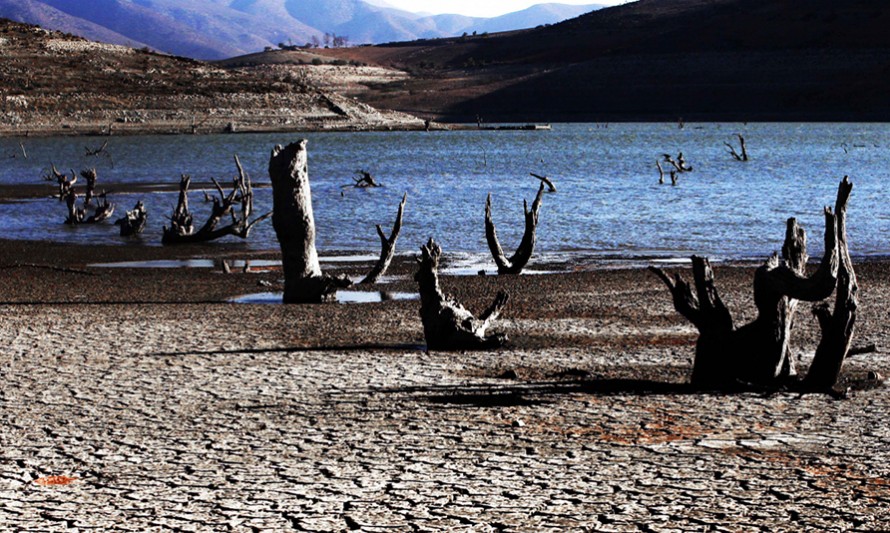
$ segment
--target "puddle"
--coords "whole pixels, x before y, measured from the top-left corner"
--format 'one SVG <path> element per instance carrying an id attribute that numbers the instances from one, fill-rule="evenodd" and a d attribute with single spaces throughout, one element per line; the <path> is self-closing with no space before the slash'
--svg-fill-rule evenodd
<path id="1" fill-rule="evenodd" d="M 345 304 L 376 303 L 399 300 L 420 300 L 419 293 L 394 292 L 382 291 L 337 291 L 337 302 Z M 249 304 L 282 304 L 283 292 L 266 292 L 240 296 L 227 301 L 232 303 Z"/>

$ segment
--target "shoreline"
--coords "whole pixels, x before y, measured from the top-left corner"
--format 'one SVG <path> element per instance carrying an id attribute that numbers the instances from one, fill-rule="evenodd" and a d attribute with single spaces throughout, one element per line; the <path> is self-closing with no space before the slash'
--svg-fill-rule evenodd
<path id="1" fill-rule="evenodd" d="M 233 256 L 232 247 L 215 245 L 172 247 L 86 246 L 0 240 L 0 342 L 2 346 L 0 405 L 4 444 L 0 453 L 0 523 L 41 531 L 75 527 L 122 531 L 154 529 L 287 530 L 487 528 L 500 523 L 503 530 L 680 528 L 775 529 L 793 528 L 878 530 L 890 516 L 889 436 L 883 418 L 890 406 L 888 387 L 853 392 L 847 400 L 793 393 L 690 393 L 687 385 L 697 333 L 673 308 L 670 295 L 655 277 L 640 269 L 584 271 L 534 276 L 441 276 L 442 288 L 474 313 L 485 308 L 499 289 L 510 293 L 510 302 L 491 330 L 509 335 L 508 346 L 493 352 L 426 351 L 416 299 L 354 304 L 278 305 L 225 303 L 231 296 L 270 291 L 282 273 L 265 270 L 95 268 L 91 263 L 110 260 Z M 890 260 L 857 264 L 861 305 L 854 345 L 876 344 L 877 352 L 852 358 L 845 364 L 844 380 L 863 379 L 868 371 L 890 375 L 890 326 L 885 316 L 890 300 Z M 715 266 L 720 293 L 740 324 L 754 317 L 751 289 L 754 266 Z M 795 320 L 794 355 L 805 369 L 817 344 L 818 326 L 803 307 Z M 417 292 L 412 258 L 398 258 L 384 283 L 356 290 Z"/>

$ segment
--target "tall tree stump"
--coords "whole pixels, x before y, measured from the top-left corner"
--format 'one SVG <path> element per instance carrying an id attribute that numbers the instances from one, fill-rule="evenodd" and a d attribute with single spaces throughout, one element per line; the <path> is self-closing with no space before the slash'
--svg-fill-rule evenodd
<path id="1" fill-rule="evenodd" d="M 269 171 L 273 192 L 273 209 L 272 222 L 281 249 L 285 280 L 284 303 L 317 303 L 334 300 L 337 289 L 349 286 L 352 282 L 345 276 L 336 278 L 322 273 L 315 244 L 316 235 L 309 182 L 306 140 L 301 140 L 285 147 L 277 146 L 273 149 L 269 165 Z"/>

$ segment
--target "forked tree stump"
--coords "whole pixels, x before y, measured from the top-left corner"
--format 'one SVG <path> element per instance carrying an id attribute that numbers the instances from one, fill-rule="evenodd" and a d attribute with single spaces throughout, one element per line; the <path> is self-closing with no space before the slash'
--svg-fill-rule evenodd
<path id="1" fill-rule="evenodd" d="M 856 309 L 856 283 L 847 247 L 845 223 L 846 205 L 852 185 L 846 177 L 839 187 L 835 211 L 825 208 L 825 253 L 816 272 L 806 278 L 806 234 L 793 218 L 788 221 L 782 261 L 775 255 L 756 271 L 754 281 L 754 300 L 759 314 L 754 321 L 738 328 L 734 327 L 731 314 L 723 303 L 715 286 L 713 272 L 707 259 L 693 256 L 694 291 L 678 274 L 672 278 L 658 268 L 649 267 L 670 288 L 676 310 L 696 326 L 700 334 L 697 344 L 692 379 L 693 384 L 705 388 L 724 388 L 746 384 L 769 387 L 776 387 L 791 383 L 796 379 L 796 371 L 790 348 L 791 333 L 798 300 L 817 302 L 828 297 L 838 287 L 838 302 L 833 316 L 825 310 L 818 312 L 823 329 L 822 340 L 804 385 L 810 389 L 830 389 L 835 383 L 850 346 Z"/>
<path id="2" fill-rule="evenodd" d="M 525 230 L 519 246 L 516 251 L 511 257 L 507 258 L 498 239 L 496 228 L 492 219 L 491 208 L 491 193 L 487 198 L 485 210 L 485 226 L 487 243 L 498 269 L 498 274 L 520 274 L 528 263 L 534 251 L 536 240 L 536 230 L 539 218 L 539 213 L 545 187 L 543 180 L 530 210 L 526 201 L 524 199 Z"/>
<path id="3" fill-rule="evenodd" d="M 493 349 L 501 346 L 508 340 L 505 334 L 486 335 L 488 328 L 498 316 L 508 301 L 508 294 L 502 291 L 498 293 L 492 305 L 477 318 L 459 303 L 441 291 L 438 278 L 438 266 L 441 253 L 441 247 L 431 239 L 421 249 L 421 257 L 415 279 L 419 284 L 419 291 L 421 298 L 421 317 L 426 341 L 429 349 L 442 350 L 464 350 Z"/>
<path id="4" fill-rule="evenodd" d="M 380 225 L 376 226 L 377 233 L 381 241 L 381 252 L 380 257 L 375 265 L 365 278 L 360 281 L 360 284 L 374 284 L 384 275 L 390 264 L 394 256 L 396 243 L 401 230 L 405 205 L 407 200 L 407 191 L 399 205 L 396 219 L 394 223 L 392 231 L 389 237 L 386 236 Z"/>
<path id="5" fill-rule="evenodd" d="M 321 272 L 315 242 L 316 234 L 308 173 L 307 140 L 301 140 L 285 147 L 277 146 L 273 149 L 269 165 L 273 194 L 273 209 L 272 222 L 281 249 L 285 280 L 284 303 L 317 303 L 334 300 L 338 289 L 352 285 L 346 276 L 334 278 Z"/>

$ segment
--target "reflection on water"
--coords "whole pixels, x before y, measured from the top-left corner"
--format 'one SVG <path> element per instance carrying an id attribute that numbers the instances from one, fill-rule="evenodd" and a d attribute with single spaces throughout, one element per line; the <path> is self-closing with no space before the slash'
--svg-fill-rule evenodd
<path id="1" fill-rule="evenodd" d="M 559 192 L 545 195 L 541 212 L 536 261 L 564 253 L 600 261 L 668 259 L 695 253 L 723 259 L 762 258 L 781 247 L 786 217 L 796 216 L 809 231 L 812 257 L 821 254 L 821 206 L 833 204 L 839 180 L 849 174 L 855 185 L 849 208 L 851 252 L 855 255 L 890 255 L 890 202 L 886 202 L 886 145 L 890 136 L 890 124 L 689 124 L 682 130 L 675 124 L 612 124 L 607 129 L 588 124 L 555 124 L 552 131 L 500 131 L 309 133 L 309 163 L 318 246 L 322 252 L 345 251 L 375 257 L 380 244 L 374 226 L 390 227 L 403 192 L 409 192 L 399 253 L 415 253 L 431 235 L 441 243 L 446 256 L 460 252 L 485 258 L 484 209 L 486 194 L 492 193 L 493 217 L 502 243 L 509 253 L 521 241 L 523 200 L 532 200 L 539 183 L 529 172 L 551 177 Z M 64 242 L 160 245 L 161 229 L 176 203 L 176 192 L 122 193 L 126 185 L 176 185 L 182 172 L 190 174 L 195 183 L 209 183 L 212 176 L 226 184 L 236 173 L 231 155 L 238 154 L 256 184 L 254 213 L 264 213 L 272 206 L 267 169 L 270 148 L 300 137 L 286 134 L 248 134 L 244 135 L 111 137 L 108 141 L 115 164 L 84 156 L 83 147 L 100 141 L 83 138 L 24 139 L 30 158 L 7 159 L 0 169 L 0 186 L 39 185 L 51 161 L 61 168 L 98 167 L 100 188 L 109 189 L 120 214 L 142 199 L 149 210 L 149 225 L 141 239 L 123 240 L 111 223 L 73 228 L 63 224 L 66 214 L 65 204 L 48 198 L 0 204 L 0 236 L 18 239 L 42 239 Z M 695 172 L 681 174 L 679 186 L 659 185 L 655 160 L 682 152 Z M 257 225 L 248 243 L 229 236 L 224 240 L 250 250 L 278 249 L 270 221 Z M 348 187 L 357 168 L 366 168 L 385 186 L 371 190 Z M 745 136 L 751 160 L 745 164 L 732 159 L 723 143 L 734 143 L 737 131 Z M 210 208 L 198 186 L 191 197 L 196 223 L 203 223 Z M 19 139 L 0 139 L 0 155 L 19 152 Z M 489 259 L 477 270 L 494 270 Z M 47 182 L 47 196 L 54 188 Z"/>
<path id="2" fill-rule="evenodd" d="M 419 300 L 420 296 L 416 293 L 395 292 L 381 291 L 338 291 L 336 295 L 337 302 L 345 304 L 376 303 L 401 300 Z M 264 292 L 241 296 L 228 300 L 232 303 L 249 304 L 281 304 L 283 299 L 283 292 Z"/>

